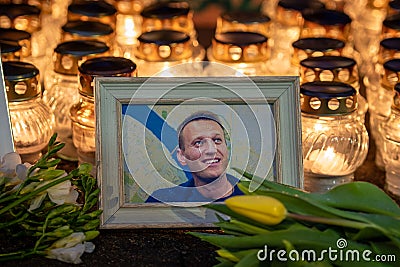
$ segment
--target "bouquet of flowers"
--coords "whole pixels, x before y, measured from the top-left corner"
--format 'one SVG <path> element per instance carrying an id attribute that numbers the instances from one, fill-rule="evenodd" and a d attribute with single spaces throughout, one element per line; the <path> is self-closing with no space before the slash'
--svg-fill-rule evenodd
<path id="1" fill-rule="evenodd" d="M 220 263 L 216 266 L 308 266 L 313 267 L 346 266 L 399 266 L 400 252 L 400 207 L 384 191 L 372 184 L 365 182 L 355 182 L 339 185 L 324 194 L 305 192 L 299 189 L 270 181 L 264 180 L 256 191 L 249 192 L 250 181 L 241 181 L 239 187 L 246 194 L 241 196 L 234 196 L 226 200 L 224 204 L 209 204 L 208 207 L 228 216 L 229 220 L 221 217 L 217 225 L 225 232 L 221 234 L 199 233 L 195 232 L 191 234 L 218 247 L 217 253 Z M 247 178 L 259 181 L 263 179 L 238 170 Z"/>
<path id="2" fill-rule="evenodd" d="M 96 209 L 99 191 L 96 184 L 96 179 L 90 175 L 92 166 L 88 164 L 82 164 L 77 168 L 68 173 L 64 170 L 56 168 L 60 160 L 54 157 L 57 152 L 63 148 L 64 144 L 57 142 L 55 133 L 49 141 L 47 152 L 33 165 L 22 163 L 19 154 L 14 152 L 6 154 L 2 159 L 0 165 L 0 231 L 11 238 L 26 239 L 28 246 L 16 251 L 0 252 L 0 261 L 25 258 L 39 255 L 66 262 L 77 264 L 82 262 L 80 258 L 84 252 L 91 253 L 94 249 L 94 243 L 88 242 L 98 236 L 99 216 L 103 211 Z"/>

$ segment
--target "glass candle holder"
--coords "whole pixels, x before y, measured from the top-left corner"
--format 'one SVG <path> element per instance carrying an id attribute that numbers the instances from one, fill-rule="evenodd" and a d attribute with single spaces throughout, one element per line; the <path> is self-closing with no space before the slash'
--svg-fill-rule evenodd
<path id="1" fill-rule="evenodd" d="M 387 16 L 390 16 L 395 14 L 399 14 L 400 12 L 400 1 L 398 0 L 390 0 L 389 2 L 388 0 L 387 11 Z"/>
<path id="2" fill-rule="evenodd" d="M 385 62 L 393 59 L 400 58 L 400 37 L 393 37 L 391 38 L 387 38 L 380 41 L 379 52 L 376 59 L 374 64 L 373 71 L 368 75 L 364 77 L 364 82 L 366 90 L 367 99 L 370 104 L 370 109 L 373 111 L 378 108 L 379 110 L 379 104 L 380 106 L 379 95 L 381 78 L 385 75 L 385 70 L 383 66 Z"/>
<path id="3" fill-rule="evenodd" d="M 38 160 L 41 156 L 41 152 L 46 146 L 53 133 L 54 123 L 54 116 L 49 107 L 43 101 L 38 69 L 30 63 L 18 61 L 8 61 L 3 63 L 4 77 L 10 115 L 10 119 L 13 132 L 14 143 L 17 153 L 19 153 L 24 161 L 32 163 Z"/>
<path id="4" fill-rule="evenodd" d="M 302 14 L 304 21 L 301 31 L 300 35 L 302 38 L 313 37 L 325 37 L 337 39 L 347 42 L 349 41 L 350 29 L 352 20 L 346 13 L 339 11 L 326 9 L 320 8 L 322 9 L 309 9 L 303 10 Z"/>
<path id="5" fill-rule="evenodd" d="M 0 46 L 1 58 L 2 62 L 7 61 L 19 61 L 20 59 L 20 55 L 22 48 L 18 43 L 14 41 L 0 40 Z"/>
<path id="6" fill-rule="evenodd" d="M 385 186 L 388 191 L 393 194 L 397 197 L 400 197 L 400 161 L 399 157 L 400 151 L 400 85 L 398 82 L 395 86 L 395 95 L 393 101 L 391 109 L 391 113 L 387 121 L 382 123 L 382 130 L 384 142 L 383 143 L 384 148 L 383 159 L 386 174 Z"/>
<path id="7" fill-rule="evenodd" d="M 298 34 L 300 34 L 300 28 L 302 27 L 304 20 L 302 14 L 303 11 L 309 9 L 313 10 L 317 10 L 326 7 L 321 1 L 313 0 L 302 1 L 290 0 L 280 0 L 277 5 L 276 16 L 276 21 L 282 25 L 293 26 L 297 28 Z"/>
<path id="8" fill-rule="evenodd" d="M 0 40 L 4 40 L 8 41 L 17 42 L 17 44 L 21 46 L 20 60 L 26 61 L 30 61 L 31 57 L 31 34 L 25 31 L 14 29 L 9 28 L 5 29 L 6 28 L 0 28 Z"/>
<path id="9" fill-rule="evenodd" d="M 70 110 L 70 118 L 72 122 L 72 135 L 73 143 L 77 149 L 78 159 L 80 163 L 85 162 L 90 163 L 95 165 L 95 154 L 96 150 L 95 133 L 95 120 L 94 93 L 93 82 L 95 77 L 109 77 L 113 76 L 124 77 L 129 77 L 136 76 L 136 64 L 128 59 L 120 57 L 96 57 L 87 60 L 78 67 L 79 87 L 79 101 L 72 106 Z"/>
<path id="10" fill-rule="evenodd" d="M 360 89 L 360 85 L 357 65 L 355 60 L 347 57 L 339 56 L 321 56 L 319 57 L 310 57 L 301 61 L 300 74 L 301 83 L 317 81 L 329 81 L 346 83 L 352 86 L 357 92 L 356 96 L 358 105 L 357 112 L 359 120 L 364 123 L 365 119 L 365 115 L 368 110 L 368 104 L 365 98 L 359 93 Z"/>
<path id="11" fill-rule="evenodd" d="M 302 145 L 304 169 L 304 186 L 307 191 L 316 192 L 325 192 L 337 185 L 353 181 L 355 170 L 365 161 L 368 151 L 368 143 L 369 139 L 367 131 L 365 127 L 357 117 L 357 103 L 356 90 L 351 86 L 347 84 L 338 82 L 311 82 L 300 85 L 301 101 L 302 125 Z"/>
<path id="12" fill-rule="evenodd" d="M 135 61 L 138 66 L 139 71 L 138 74 L 143 77 L 149 77 L 174 65 L 185 63 L 202 61 L 204 59 L 205 53 L 204 49 L 200 46 L 194 46 L 190 38 L 190 36 L 182 32 L 170 30 L 159 30 L 155 31 L 147 32 L 141 34 L 138 39 L 138 46 L 134 49 Z M 195 70 L 188 69 L 188 73 Z"/>
<path id="13" fill-rule="evenodd" d="M 33 33 L 41 29 L 41 10 L 37 6 L 26 4 L 15 4 L 9 3 L 11 4 L 0 4 L 0 27 L 5 28 L 13 28 L 26 31 L 30 33 Z"/>
<path id="14" fill-rule="evenodd" d="M 327 56 L 343 56 L 343 49 L 345 45 L 343 41 L 337 39 L 322 37 L 312 37 L 310 38 L 302 38 L 296 41 L 292 44 L 294 51 L 292 58 L 292 66 L 300 71 L 300 61 L 310 57 Z"/>
<path id="15" fill-rule="evenodd" d="M 117 9 L 112 5 L 105 1 L 100 1 L 86 0 L 84 1 L 73 1 L 68 7 L 67 21 L 72 21 L 80 20 L 85 21 L 94 21 L 103 23 L 111 26 L 115 32 L 116 26 L 116 17 Z"/>
<path id="16" fill-rule="evenodd" d="M 0 23 L 0 27 L 5 28 L 11 28 L 27 32 L 31 34 L 31 59 L 29 59 L 40 71 L 43 74 L 49 62 L 49 58 L 47 56 L 49 51 L 48 47 L 52 45 L 51 41 L 48 37 L 45 28 L 42 27 L 41 21 L 42 17 L 40 8 L 36 6 L 28 4 L 9 4 L 0 6 L 0 14 L 2 13 L 7 16 L 1 16 Z"/>
<path id="17" fill-rule="evenodd" d="M 293 53 L 293 48 L 291 44 L 300 38 L 300 32 L 303 22 L 302 11 L 306 9 L 319 9 L 324 7 L 324 4 L 319 1 L 314 1 L 310 0 L 306 1 L 288 0 L 280 0 L 277 5 L 275 18 L 272 24 L 272 31 L 271 39 L 269 42 L 271 49 L 271 54 L 269 62 L 270 67 L 269 71 L 271 74 L 282 75 L 294 75 L 293 70 L 291 67 L 291 56 Z M 279 72 L 275 71 L 279 68 Z"/>
<path id="18" fill-rule="evenodd" d="M 380 41 L 380 47 L 378 57 L 378 63 L 382 66 L 386 61 L 397 58 L 400 58 L 400 37 L 394 37 L 392 38 L 387 38 Z M 382 72 L 383 68 L 380 68 L 379 74 L 383 74 Z"/>
<path id="19" fill-rule="evenodd" d="M 172 30 L 182 32 L 187 34 L 196 41 L 196 32 L 194 27 L 193 18 L 193 12 L 188 3 L 183 1 L 161 1 L 150 5 L 144 8 L 141 13 L 142 21 L 142 33 L 159 30 Z"/>
<path id="20" fill-rule="evenodd" d="M 227 32 L 216 34 L 215 35 L 210 46 L 207 51 L 207 56 L 209 61 L 219 63 L 230 66 L 237 71 L 249 76 L 262 75 L 267 75 L 268 72 L 266 63 L 269 57 L 268 42 L 267 44 L 268 38 L 261 34 L 252 32 L 235 31 L 237 32 Z M 207 76 L 225 75 L 221 73 L 208 73 Z"/>
<path id="21" fill-rule="evenodd" d="M 352 18 L 352 34 L 354 45 L 357 50 L 363 58 L 362 59 L 363 63 L 370 65 L 375 62 L 372 60 L 376 57 L 379 46 L 379 42 L 381 38 L 383 21 L 386 17 L 388 0 L 377 1 L 371 0 L 366 1 L 347 1 L 346 6 L 350 7 L 346 10 Z"/>
<path id="22" fill-rule="evenodd" d="M 388 61 L 383 64 L 384 69 L 384 73 L 380 80 L 380 86 L 378 92 L 375 96 L 375 99 L 370 103 L 372 103 L 370 111 L 370 133 L 374 140 L 376 148 L 375 159 L 375 163 L 378 168 L 384 170 L 383 153 L 383 135 L 381 126 L 384 121 L 386 121 L 389 116 L 391 111 L 391 107 L 394 95 L 394 86 L 399 82 L 400 74 L 400 59 L 393 59 Z"/>
<path id="23" fill-rule="evenodd" d="M 388 38 L 396 37 L 400 37 L 400 13 L 398 14 L 396 14 L 388 16 L 383 20 L 382 27 L 382 33 L 380 39 L 382 40 Z"/>
<path id="24" fill-rule="evenodd" d="M 142 18 L 140 14 L 144 7 L 148 6 L 153 3 L 153 0 L 115 0 L 115 6 L 117 10 L 116 29 L 116 34 L 117 42 L 121 49 L 123 56 L 130 59 L 132 55 L 129 52 L 131 46 L 137 44 L 137 38 L 141 33 L 142 22 Z"/>
<path id="25" fill-rule="evenodd" d="M 72 138 L 71 121 L 69 117 L 70 109 L 73 103 L 79 102 L 78 81 L 78 67 L 80 63 L 92 57 L 106 55 L 109 50 L 107 45 L 98 41 L 90 41 L 76 40 L 61 43 L 54 49 L 53 66 L 46 71 L 45 88 L 43 96 L 43 100 L 47 103 L 55 115 L 55 130 L 58 134 L 58 137 L 61 142 L 65 143 L 65 147 L 59 151 L 58 156 L 67 160 L 73 161 L 77 161 L 77 153 L 72 143 Z"/>
<path id="26" fill-rule="evenodd" d="M 118 55 L 119 53 L 118 49 L 115 45 L 115 32 L 110 25 L 95 21 L 85 21 L 78 20 L 74 21 L 70 21 L 62 26 L 62 31 L 61 42 L 76 40 L 83 40 L 88 41 L 95 40 L 100 41 L 106 44 L 110 49 L 110 53 L 113 55 Z"/>
<path id="27" fill-rule="evenodd" d="M 217 19 L 217 21 L 215 33 L 219 33 L 236 31 L 253 32 L 259 33 L 267 37 L 271 37 L 270 28 L 272 21 L 268 16 L 263 14 L 259 12 L 243 11 L 233 11 L 229 12 L 222 13 Z"/>

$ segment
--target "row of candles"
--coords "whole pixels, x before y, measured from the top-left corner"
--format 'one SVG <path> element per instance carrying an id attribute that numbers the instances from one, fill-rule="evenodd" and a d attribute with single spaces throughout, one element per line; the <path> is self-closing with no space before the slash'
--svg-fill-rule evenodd
<path id="1" fill-rule="evenodd" d="M 100 1 L 82 1 L 69 4 L 54 2 L 50 12 L 45 13 L 42 26 L 33 27 L 37 12 L 25 11 L 38 7 L 18 4 L 3 4 L 0 10 L 9 10 L 0 13 L 0 35 L 4 73 L 16 148 L 23 155 L 34 156 L 43 149 L 52 132 L 56 131 L 67 145 L 60 156 L 68 159 L 94 163 L 95 147 L 95 122 L 93 88 L 93 79 L 97 76 L 151 76 L 176 64 L 207 60 L 230 66 L 236 71 L 231 73 L 215 73 L 214 69 L 187 68 L 183 76 L 198 76 L 233 75 L 237 72 L 252 76 L 275 75 L 299 75 L 301 87 L 302 137 L 305 181 L 305 189 L 311 191 L 325 191 L 337 184 L 353 180 L 355 171 L 365 160 L 368 151 L 369 135 L 364 125 L 366 113 L 369 109 L 372 135 L 377 146 L 377 166 L 386 169 L 388 191 L 400 196 L 400 181 L 398 151 L 400 146 L 398 137 L 400 98 L 394 94 L 400 68 L 396 60 L 400 46 L 396 36 L 400 36 L 400 19 L 396 21 L 396 1 L 373 1 L 364 3 L 348 1 L 264 1 L 261 13 L 237 12 L 225 12 L 218 19 L 214 37 L 207 51 L 199 44 L 193 21 L 193 12 L 187 2 L 120 1 L 111 3 Z M 361 83 L 366 85 L 366 100 L 360 93 Z M 45 44 L 36 54 L 33 47 L 40 47 L 40 43 Z M 64 8 L 68 18 L 60 19 Z M 43 42 L 33 45 L 34 37 Z M 366 14 L 374 14 L 366 23 Z M 365 38 L 369 45 L 365 45 L 359 37 Z M 56 36 L 55 32 L 60 32 L 60 41 Z M 52 54 L 52 64 L 47 58 Z M 360 34 L 369 31 L 367 36 Z M 50 28 L 50 33 L 43 33 Z"/>

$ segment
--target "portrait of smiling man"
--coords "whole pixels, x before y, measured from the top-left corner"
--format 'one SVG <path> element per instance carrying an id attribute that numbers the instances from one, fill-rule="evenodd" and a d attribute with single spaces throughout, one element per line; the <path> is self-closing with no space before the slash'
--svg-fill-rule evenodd
<path id="1" fill-rule="evenodd" d="M 158 189 L 149 196 L 146 202 L 201 202 L 222 201 L 231 196 L 243 194 L 237 186 L 239 179 L 227 173 L 227 168 L 229 164 L 229 151 L 226 138 L 227 133 L 218 116 L 212 112 L 204 111 L 199 111 L 188 116 L 179 126 L 177 130 L 178 134 L 178 140 L 177 159 L 182 166 L 186 168 L 191 172 L 187 181 L 175 187 Z"/>

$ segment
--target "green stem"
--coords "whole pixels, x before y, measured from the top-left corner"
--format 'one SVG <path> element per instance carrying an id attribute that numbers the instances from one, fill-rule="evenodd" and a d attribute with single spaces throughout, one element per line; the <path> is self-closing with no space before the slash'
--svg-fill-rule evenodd
<path id="1" fill-rule="evenodd" d="M 372 227 L 376 228 L 375 225 L 366 223 L 349 220 L 336 218 L 330 218 L 320 217 L 305 215 L 291 213 L 287 213 L 287 216 L 296 220 L 303 221 L 318 223 L 330 225 L 341 226 L 357 229 L 362 229 L 366 227 Z"/>
<path id="2" fill-rule="evenodd" d="M 46 231 L 49 219 L 49 215 L 47 215 L 45 222 L 43 226 L 42 234 L 38 240 L 36 241 L 33 251 L 36 252 L 41 242 L 46 235 Z"/>
<path id="3" fill-rule="evenodd" d="M 27 200 L 40 193 L 46 190 L 51 187 L 68 180 L 72 178 L 72 175 L 70 174 L 66 176 L 53 181 L 37 189 L 26 195 L 11 203 L 7 206 L 0 209 L 0 215 L 6 212 L 10 209 L 15 207 Z"/>
<path id="4" fill-rule="evenodd" d="M 35 255 L 45 255 L 44 248 L 45 250 L 46 246 L 42 246 L 39 250 L 33 251 L 35 250 L 26 250 L 13 252 L 0 254 L 0 262 L 4 262 L 6 261 L 23 259 L 24 258 Z"/>
<path id="5" fill-rule="evenodd" d="M 25 213 L 23 216 L 15 220 L 5 223 L 0 224 L 0 230 L 6 228 L 7 228 L 12 225 L 19 223 L 25 220 L 29 215 L 29 213 Z"/>
<path id="6" fill-rule="evenodd" d="M 0 203 L 6 202 L 10 200 L 12 200 L 16 198 L 17 198 L 19 197 L 14 194 L 11 195 L 6 196 L 8 197 L 0 197 Z"/>

